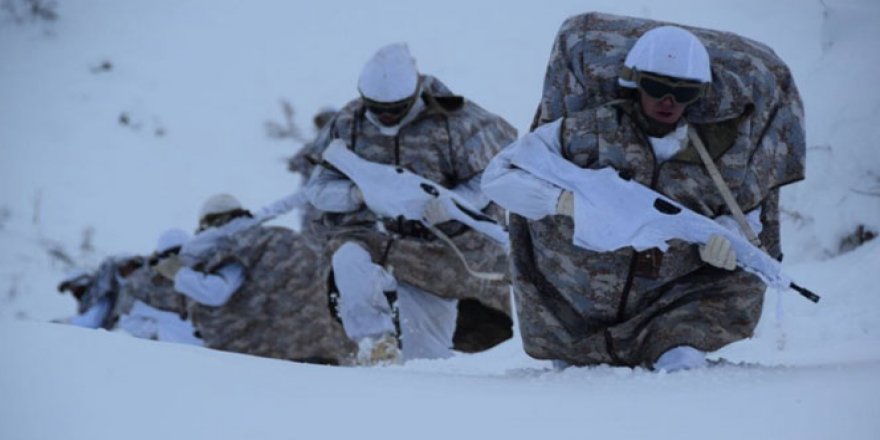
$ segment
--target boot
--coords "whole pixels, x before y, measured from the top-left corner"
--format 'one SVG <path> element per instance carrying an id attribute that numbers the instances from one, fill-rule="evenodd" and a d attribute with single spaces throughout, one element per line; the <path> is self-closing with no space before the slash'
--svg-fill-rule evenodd
<path id="1" fill-rule="evenodd" d="M 358 345 L 358 364 L 364 366 L 383 365 L 402 364 L 403 360 L 397 337 L 392 334 L 388 333 L 374 338 L 368 337 L 361 340 Z"/>

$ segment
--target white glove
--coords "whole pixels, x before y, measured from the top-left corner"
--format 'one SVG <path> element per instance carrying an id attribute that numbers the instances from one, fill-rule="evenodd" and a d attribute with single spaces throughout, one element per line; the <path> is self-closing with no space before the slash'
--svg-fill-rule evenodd
<path id="1" fill-rule="evenodd" d="M 563 190 L 557 202 L 556 209 L 557 214 L 572 217 L 574 212 L 573 197 L 573 193 L 568 190 Z"/>
<path id="2" fill-rule="evenodd" d="M 364 198 L 363 193 L 356 185 L 352 185 L 349 194 L 351 200 L 355 203 L 359 205 L 364 203 Z"/>
<path id="3" fill-rule="evenodd" d="M 422 214 L 423 219 L 430 225 L 437 225 L 452 220 L 452 218 L 447 211 L 444 205 L 436 198 L 432 198 L 426 205 Z"/>
<path id="4" fill-rule="evenodd" d="M 163 259 L 153 267 L 160 275 L 173 282 L 177 273 L 183 266 L 178 255 L 174 254 Z"/>
<path id="5" fill-rule="evenodd" d="M 710 237 L 706 245 L 699 247 L 699 254 L 701 259 L 710 265 L 728 270 L 734 270 L 736 267 L 736 253 L 728 239 L 721 235 L 715 234 Z"/>

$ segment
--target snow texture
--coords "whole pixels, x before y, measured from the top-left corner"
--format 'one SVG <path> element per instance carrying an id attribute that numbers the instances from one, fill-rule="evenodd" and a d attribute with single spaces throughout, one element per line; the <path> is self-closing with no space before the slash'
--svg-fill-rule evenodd
<path id="1" fill-rule="evenodd" d="M 874 0 L 612 1 L 484 1 L 290 2 L 69 0 L 57 3 L 57 20 L 16 21 L 0 7 L 0 399 L 0 439 L 312 438 L 550 438 L 877 439 L 880 430 L 880 239 L 842 253 L 841 242 L 861 225 L 877 232 L 880 222 L 880 88 L 875 86 L 880 64 L 880 3 Z M 789 65 L 806 104 L 808 149 L 807 180 L 783 190 L 785 272 L 824 297 L 816 306 L 790 293 L 769 292 L 756 336 L 709 355 L 714 367 L 666 374 L 610 367 L 553 369 L 549 363 L 528 358 L 517 339 L 484 353 L 382 368 L 338 368 L 297 364 L 133 338 L 120 332 L 85 329 L 48 322 L 74 314 L 74 300 L 56 293 L 55 286 L 74 267 L 94 268 L 106 255 L 152 252 L 159 234 L 171 227 L 194 230 L 199 206 L 209 195 L 227 191 L 252 210 L 297 190 L 301 180 L 285 170 L 285 158 L 298 150 L 301 141 L 268 137 L 265 126 L 295 123 L 310 138 L 310 116 L 327 105 L 338 106 L 357 95 L 357 77 L 370 56 L 387 43 L 406 42 L 422 72 L 436 75 L 456 91 L 506 118 L 524 133 L 538 101 L 552 38 L 565 18 L 588 9 L 732 31 L 769 44 Z M 293 103 L 292 121 L 278 106 L 281 100 Z M 298 227 L 289 215 L 273 222 Z"/>

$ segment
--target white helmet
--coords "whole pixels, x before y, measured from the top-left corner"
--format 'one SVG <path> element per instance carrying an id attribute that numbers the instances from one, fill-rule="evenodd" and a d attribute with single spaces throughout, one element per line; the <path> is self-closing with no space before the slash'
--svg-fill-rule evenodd
<path id="1" fill-rule="evenodd" d="M 157 254 L 161 254 L 171 249 L 182 246 L 190 238 L 190 234 L 178 228 L 173 228 L 165 231 L 159 237 L 155 251 Z"/>
<path id="2" fill-rule="evenodd" d="M 397 43 L 388 45 L 378 50 L 365 65 L 359 77 L 358 88 L 361 95 L 365 98 L 379 102 L 394 102 L 403 100 L 414 95 L 417 91 L 419 75 L 414 58 L 410 54 L 407 45 L 403 43 Z"/>
<path id="3" fill-rule="evenodd" d="M 200 221 L 204 220 L 206 216 L 224 213 L 242 209 L 242 206 L 236 198 L 229 194 L 221 193 L 209 197 L 203 204 L 199 214 Z"/>
<path id="4" fill-rule="evenodd" d="M 619 84 L 624 87 L 633 88 L 638 87 L 626 73 L 634 69 L 640 71 L 654 73 L 671 77 L 707 83 L 711 83 L 711 69 L 709 55 L 705 47 L 693 33 L 676 26 L 662 26 L 648 31 L 639 38 L 630 50 L 624 62 L 625 69 L 619 80 Z"/>

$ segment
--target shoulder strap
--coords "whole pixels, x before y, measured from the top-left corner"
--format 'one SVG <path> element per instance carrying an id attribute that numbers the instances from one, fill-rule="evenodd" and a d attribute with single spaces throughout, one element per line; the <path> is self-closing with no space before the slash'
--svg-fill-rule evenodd
<path id="1" fill-rule="evenodd" d="M 733 215 L 745 237 L 756 247 L 762 248 L 760 240 L 748 224 L 744 214 L 714 163 L 705 146 L 693 126 L 688 125 L 688 136 L 691 142 L 694 146 L 714 183 L 721 194 L 723 199 Z"/>
<path id="2" fill-rule="evenodd" d="M 362 103 L 353 113 L 352 123 L 350 129 L 351 130 L 350 137 L 350 144 L 349 148 L 353 151 L 355 151 L 357 139 L 357 132 L 359 131 L 362 121 L 365 116 L 366 108 Z"/>

